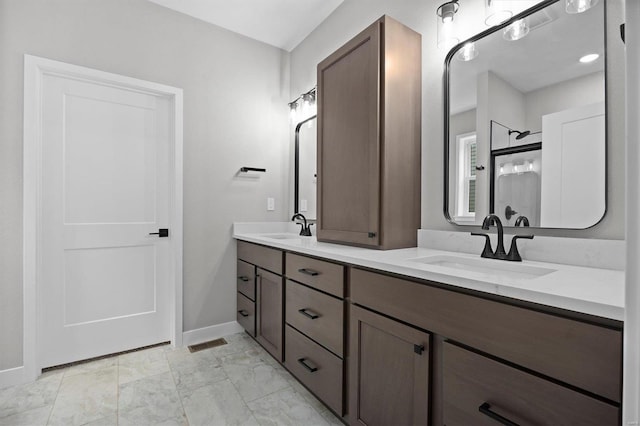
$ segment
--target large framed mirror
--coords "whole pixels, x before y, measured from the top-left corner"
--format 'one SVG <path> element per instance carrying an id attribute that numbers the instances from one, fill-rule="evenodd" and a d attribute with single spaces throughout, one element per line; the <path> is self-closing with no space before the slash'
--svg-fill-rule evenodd
<path id="1" fill-rule="evenodd" d="M 316 114 L 296 124 L 295 132 L 294 163 L 294 213 L 302 213 L 309 220 L 316 221 L 316 208 L 317 178 L 316 168 L 317 148 Z"/>
<path id="2" fill-rule="evenodd" d="M 445 164 L 444 213 L 448 220 L 459 225 L 479 225 L 487 214 L 497 214 L 506 226 L 513 226 L 519 216 L 526 216 L 531 227 L 584 229 L 597 224 L 606 212 L 606 169 L 605 0 L 583 13 L 570 14 L 565 9 L 565 1 L 548 0 L 454 47 L 445 59 Z"/>

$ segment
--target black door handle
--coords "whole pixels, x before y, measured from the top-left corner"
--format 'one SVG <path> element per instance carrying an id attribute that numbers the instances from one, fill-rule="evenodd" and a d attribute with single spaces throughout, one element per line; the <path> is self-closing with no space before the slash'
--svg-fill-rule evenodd
<path id="1" fill-rule="evenodd" d="M 506 426 L 519 426 L 517 423 L 513 422 L 506 418 L 496 413 L 490 409 L 491 405 L 485 401 L 483 404 L 478 407 L 479 412 Z"/>
<path id="2" fill-rule="evenodd" d="M 248 282 L 249 280 L 249 278 L 245 276 L 239 276 L 238 279 L 244 282 Z"/>
<path id="3" fill-rule="evenodd" d="M 246 310 L 241 310 L 237 312 L 239 313 L 239 314 L 244 317 L 248 317 L 249 315 Z"/>
<path id="4" fill-rule="evenodd" d="M 298 362 L 304 366 L 308 371 L 312 373 L 317 371 L 318 369 L 317 367 L 313 367 L 307 364 L 306 362 L 306 358 L 301 358 L 297 360 L 299 361 Z"/>
<path id="5" fill-rule="evenodd" d="M 149 235 L 157 235 L 161 238 L 170 236 L 169 235 L 169 230 L 165 228 L 162 228 L 157 231 L 159 232 L 149 233 Z"/>

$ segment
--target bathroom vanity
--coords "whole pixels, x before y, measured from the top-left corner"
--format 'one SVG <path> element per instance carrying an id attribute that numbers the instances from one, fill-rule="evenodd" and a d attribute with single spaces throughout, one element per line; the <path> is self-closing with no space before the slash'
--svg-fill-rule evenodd
<path id="1" fill-rule="evenodd" d="M 268 304 L 276 309 L 265 309 L 256 290 L 256 337 L 295 377 L 347 423 L 354 424 L 495 424 L 619 424 L 621 412 L 623 273 L 619 271 L 526 261 L 521 264 L 484 259 L 467 254 L 422 248 L 381 251 L 317 242 L 314 237 L 300 237 L 288 232 L 273 233 L 237 228 L 234 236 L 238 240 L 238 266 L 253 265 L 258 272 L 269 268 L 280 282 L 271 284 Z M 244 296 L 247 273 L 239 271 L 239 298 Z M 239 308 L 238 319 L 250 335 L 253 329 Z M 282 343 L 283 351 L 274 353 L 270 346 L 274 340 Z M 259 334 L 272 336 L 266 345 Z"/>

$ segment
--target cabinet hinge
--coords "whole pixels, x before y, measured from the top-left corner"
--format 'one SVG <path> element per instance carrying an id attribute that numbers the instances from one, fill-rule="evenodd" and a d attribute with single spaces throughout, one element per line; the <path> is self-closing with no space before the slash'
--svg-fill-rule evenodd
<path id="1" fill-rule="evenodd" d="M 425 348 L 424 345 L 420 345 L 414 344 L 414 352 L 419 355 L 423 355 L 422 354 Z"/>

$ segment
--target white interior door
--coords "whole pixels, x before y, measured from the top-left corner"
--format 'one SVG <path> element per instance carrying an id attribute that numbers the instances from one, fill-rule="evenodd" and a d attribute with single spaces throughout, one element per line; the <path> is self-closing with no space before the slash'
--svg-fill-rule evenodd
<path id="1" fill-rule="evenodd" d="M 170 156 L 171 106 L 168 98 L 116 85 L 48 73 L 42 79 L 41 235 L 41 263 L 38 305 L 40 324 L 38 328 L 39 363 L 42 368 L 171 340 L 171 281 L 175 273 L 170 257 L 169 239 L 149 234 L 169 225 Z"/>
<path id="2" fill-rule="evenodd" d="M 541 208 L 540 225 L 544 227 L 554 227 L 585 228 L 593 225 L 599 221 L 605 213 L 606 151 L 605 145 L 606 133 L 605 107 L 603 102 L 576 108 L 542 116 L 543 142 L 542 151 L 541 194 Z"/>

